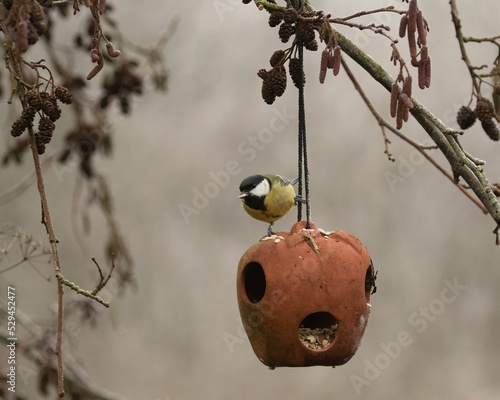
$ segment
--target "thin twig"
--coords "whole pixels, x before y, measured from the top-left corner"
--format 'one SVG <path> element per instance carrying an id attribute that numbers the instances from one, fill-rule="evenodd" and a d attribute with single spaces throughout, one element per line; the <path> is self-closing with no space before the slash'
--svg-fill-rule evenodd
<path id="1" fill-rule="evenodd" d="M 458 9 L 456 4 L 456 0 L 449 0 L 451 11 L 452 20 L 455 30 L 456 37 L 459 44 L 462 59 L 466 65 L 470 74 L 476 94 L 480 93 L 479 83 L 476 80 L 476 75 L 473 67 L 468 56 L 465 48 L 464 39 L 461 28 L 461 21 L 459 15 Z"/>
<path id="2" fill-rule="evenodd" d="M 43 175 L 34 135 L 33 128 L 29 126 L 28 130 L 29 136 L 29 141 L 32 152 L 37 180 L 37 184 L 41 202 L 42 216 L 42 223 L 45 225 L 49 239 L 54 267 L 57 280 L 58 294 L 58 309 L 57 328 L 55 352 L 57 360 L 57 372 L 58 394 L 61 399 L 65 396 L 64 385 L 62 349 L 63 315 L 63 298 L 64 294 L 63 283 L 63 279 L 58 251 L 58 244 L 51 218 L 46 195 Z"/>
<path id="3" fill-rule="evenodd" d="M 102 271 L 98 263 L 95 258 L 92 258 L 92 260 L 97 267 L 100 275 L 100 281 L 94 290 L 91 291 L 92 294 L 95 295 L 105 286 L 111 277 L 113 272 L 115 268 L 115 255 L 113 252 L 112 257 L 112 265 L 108 274 L 106 277 L 103 276 Z"/>
<path id="4" fill-rule="evenodd" d="M 469 37 L 463 36 L 463 39 L 464 43 L 470 43 L 468 42 L 475 43 L 479 43 L 490 42 L 500 47 L 500 43 L 497 41 L 500 41 L 500 35 L 497 36 L 489 37 L 475 38 L 477 37 Z"/>
<path id="5" fill-rule="evenodd" d="M 384 7 L 368 11 L 361 11 L 345 17 L 339 18 L 337 19 L 340 20 L 345 21 L 363 16 L 364 16 L 377 13 L 383 13 L 388 12 L 400 14 L 405 14 L 406 12 L 407 11 L 398 10 L 393 6 L 387 6 L 389 7 Z"/>
<path id="6" fill-rule="evenodd" d="M 61 275 L 60 274 L 59 278 L 62 284 L 70 288 L 77 293 L 85 297 L 92 299 L 97 302 L 108 308 L 109 308 L 110 304 L 110 303 L 98 296 L 94 293 L 95 289 L 91 291 L 85 290 L 80 287 L 75 283 L 68 280 Z"/>

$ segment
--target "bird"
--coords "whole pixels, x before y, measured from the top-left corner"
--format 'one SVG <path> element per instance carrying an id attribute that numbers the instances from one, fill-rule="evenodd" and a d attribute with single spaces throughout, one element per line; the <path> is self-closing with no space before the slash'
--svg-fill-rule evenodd
<path id="1" fill-rule="evenodd" d="M 267 233 L 269 237 L 273 235 L 272 227 L 274 222 L 285 216 L 297 202 L 303 202 L 301 198 L 295 194 L 293 186 L 299 179 L 289 180 L 278 175 L 269 174 L 263 175 L 253 175 L 246 178 L 242 181 L 239 187 L 240 191 L 239 197 L 242 201 L 244 210 L 251 216 L 256 219 L 270 224 Z"/>

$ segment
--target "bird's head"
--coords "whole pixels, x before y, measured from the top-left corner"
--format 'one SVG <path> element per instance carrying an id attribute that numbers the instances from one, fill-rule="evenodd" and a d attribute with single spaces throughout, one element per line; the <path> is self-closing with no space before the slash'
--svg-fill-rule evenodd
<path id="1" fill-rule="evenodd" d="M 240 191 L 240 195 L 238 197 L 242 200 L 249 196 L 262 198 L 268 195 L 270 191 L 272 183 L 270 179 L 262 175 L 252 175 L 252 176 L 245 178 L 241 183 L 239 187 Z"/>

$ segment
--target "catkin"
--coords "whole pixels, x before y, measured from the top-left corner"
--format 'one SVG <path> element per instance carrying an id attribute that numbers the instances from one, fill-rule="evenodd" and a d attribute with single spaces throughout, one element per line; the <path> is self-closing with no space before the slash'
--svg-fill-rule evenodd
<path id="1" fill-rule="evenodd" d="M 399 27 L 399 35 L 402 39 L 403 38 L 405 37 L 406 31 L 408 24 L 408 18 L 407 14 L 406 14 L 402 16 Z"/>
<path id="2" fill-rule="evenodd" d="M 325 48 L 322 52 L 320 66 L 319 82 L 323 84 L 325 80 L 328 67 L 330 54 L 327 48 Z"/>
<path id="3" fill-rule="evenodd" d="M 401 93 L 399 97 L 399 101 L 403 103 L 406 107 L 406 108 L 410 109 L 413 108 L 413 103 L 411 99 L 404 93 Z"/>
<path id="4" fill-rule="evenodd" d="M 427 44 L 426 40 L 427 32 L 425 27 L 423 15 L 420 9 L 419 11 L 418 9 L 416 19 L 417 31 L 420 44 L 425 46 Z"/>
<path id="5" fill-rule="evenodd" d="M 412 97 L 412 78 L 411 76 L 407 76 L 404 80 L 403 82 L 403 86 L 402 91 L 404 93 L 410 98 Z"/>
<path id="6" fill-rule="evenodd" d="M 408 13 L 408 33 L 414 33 L 416 30 L 416 25 L 417 13 L 418 9 L 417 0 L 411 0 L 409 4 Z"/>
<path id="7" fill-rule="evenodd" d="M 333 53 L 333 73 L 335 76 L 339 74 L 341 63 L 342 58 L 341 54 L 341 50 L 340 46 L 336 45 L 334 48 Z"/>
<path id="8" fill-rule="evenodd" d="M 415 32 L 410 32 L 409 30 L 408 35 L 408 44 L 409 46 L 410 56 L 412 60 L 415 58 L 416 58 L 417 52 L 417 47 L 415 35 Z"/>
<path id="9" fill-rule="evenodd" d="M 430 57 L 427 57 L 427 58 L 425 61 L 424 81 L 424 84 L 426 88 L 429 88 L 431 83 L 431 61 Z"/>
<path id="10" fill-rule="evenodd" d="M 396 117 L 397 111 L 398 102 L 399 94 L 399 88 L 396 82 L 394 82 L 391 87 L 390 111 L 390 113 L 392 118 Z"/>
<path id="11" fill-rule="evenodd" d="M 403 123 L 405 112 L 406 106 L 402 103 L 404 102 L 398 102 L 396 118 L 396 127 L 399 131 L 403 125 Z"/>

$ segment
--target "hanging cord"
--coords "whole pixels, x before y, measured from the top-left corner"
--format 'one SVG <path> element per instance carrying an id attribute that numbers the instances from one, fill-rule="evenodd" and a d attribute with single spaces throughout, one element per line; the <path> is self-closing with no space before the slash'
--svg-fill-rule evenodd
<path id="1" fill-rule="evenodd" d="M 306 205 L 306 229 L 310 229 L 310 221 L 311 215 L 309 189 L 309 174 L 307 152 L 306 125 L 304 95 L 304 90 L 305 82 L 302 81 L 299 86 L 298 103 L 298 196 L 304 200 Z M 303 46 L 300 38 L 298 38 L 298 49 L 299 67 L 300 69 L 299 76 L 303 77 Z M 302 218 L 302 205 L 300 201 L 298 204 L 298 211 L 297 218 L 299 222 Z M 303 184 L 304 182 L 305 198 L 302 197 L 303 193 Z"/>

